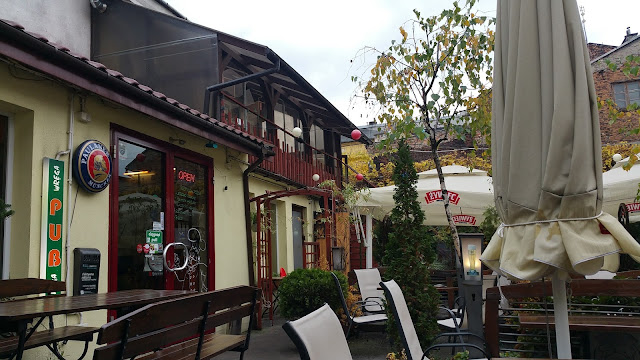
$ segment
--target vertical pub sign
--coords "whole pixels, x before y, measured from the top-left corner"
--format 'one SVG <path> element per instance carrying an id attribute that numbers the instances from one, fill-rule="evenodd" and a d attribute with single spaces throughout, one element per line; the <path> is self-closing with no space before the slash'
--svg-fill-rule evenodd
<path id="1" fill-rule="evenodd" d="M 42 218 L 41 241 L 41 258 L 40 277 L 46 279 L 60 281 L 62 270 L 62 240 L 63 218 L 64 173 L 64 162 L 59 160 L 44 157 L 43 168 Z"/>

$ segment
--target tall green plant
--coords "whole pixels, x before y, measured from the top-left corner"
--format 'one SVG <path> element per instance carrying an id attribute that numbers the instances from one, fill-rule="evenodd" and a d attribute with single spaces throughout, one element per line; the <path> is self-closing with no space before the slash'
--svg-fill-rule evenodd
<path id="1" fill-rule="evenodd" d="M 429 147 L 440 181 L 442 193 L 447 193 L 438 148 L 442 142 L 455 139 L 472 139 L 474 146 L 489 141 L 490 129 L 490 111 L 491 95 L 488 88 L 492 80 L 492 57 L 494 42 L 493 19 L 479 15 L 475 0 L 467 0 L 463 5 L 454 0 L 452 9 L 443 10 L 439 15 L 426 17 L 414 9 L 415 19 L 399 29 L 402 37 L 399 41 L 392 40 L 388 49 L 365 48 L 362 54 L 374 54 L 377 61 L 364 81 L 353 75 L 352 80 L 360 84 L 363 96 L 367 103 L 379 106 L 380 114 L 377 120 L 390 131 L 382 145 L 389 145 L 399 138 L 417 137 L 421 140 L 427 139 Z M 448 197 L 443 195 L 443 203 L 456 250 L 460 254 L 458 233 L 450 211 Z"/>
<path id="2" fill-rule="evenodd" d="M 394 279 L 401 287 L 417 333 L 421 342 L 425 345 L 438 333 L 436 318 L 439 300 L 438 293 L 430 283 L 430 278 L 428 266 L 436 258 L 433 243 L 433 237 L 423 224 L 425 216 L 419 205 L 416 186 L 418 177 L 406 141 L 400 140 L 393 178 L 396 185 L 396 189 L 393 197 L 396 205 L 390 214 L 390 220 L 393 226 L 388 238 L 388 242 L 383 260 L 387 267 L 385 278 Z M 388 327 L 390 334 L 396 338 L 396 342 L 399 343 L 395 329 L 396 325 L 393 321 L 389 321 Z M 392 320 L 394 316 L 388 316 Z"/>

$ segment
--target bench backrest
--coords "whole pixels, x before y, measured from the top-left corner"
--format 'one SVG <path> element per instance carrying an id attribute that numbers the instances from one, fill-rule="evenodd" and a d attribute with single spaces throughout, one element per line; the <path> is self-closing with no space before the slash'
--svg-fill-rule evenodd
<path id="1" fill-rule="evenodd" d="M 530 311 L 536 307 L 539 314 L 553 316 L 552 304 L 553 300 L 543 300 L 552 295 L 551 281 L 524 283 L 490 288 L 486 290 L 485 319 L 485 336 L 491 357 L 499 357 L 501 340 L 506 338 L 506 333 L 517 333 L 520 341 L 524 341 L 525 335 L 523 331 L 513 331 L 518 329 L 517 312 Z M 626 280 L 574 279 L 569 284 L 572 296 L 568 298 L 569 304 L 576 309 L 585 308 L 585 305 L 579 303 L 580 297 L 585 297 L 589 298 L 599 296 L 628 297 L 640 297 L 640 280 Z M 500 308 L 501 292 L 510 303 L 509 308 Z M 612 313 L 618 311 L 622 304 L 610 310 Z M 597 310 L 591 309 L 592 314 Z M 538 333 L 531 336 L 540 336 Z M 548 310 L 544 310 L 545 305 Z"/>
<path id="2" fill-rule="evenodd" d="M 250 328 L 259 294 L 259 288 L 247 286 L 239 286 L 231 288 L 197 294 L 147 305 L 129 314 L 104 325 L 99 329 L 97 343 L 107 345 L 95 350 L 94 355 L 95 360 L 128 358 L 164 347 L 171 344 L 196 336 L 204 336 L 204 333 L 224 324 L 246 317 L 251 317 Z"/>
<path id="3" fill-rule="evenodd" d="M 57 292 L 65 292 L 66 288 L 65 282 L 35 278 L 23 278 L 21 279 L 16 279 L 0 280 L 0 298 L 10 298 L 21 297 L 31 295 L 51 294 Z"/>

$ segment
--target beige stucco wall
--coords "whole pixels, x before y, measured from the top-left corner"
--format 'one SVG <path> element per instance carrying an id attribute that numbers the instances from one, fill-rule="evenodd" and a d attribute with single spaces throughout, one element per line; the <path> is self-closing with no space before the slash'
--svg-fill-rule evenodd
<path id="1" fill-rule="evenodd" d="M 14 165 L 8 176 L 12 177 L 12 208 L 16 212 L 11 218 L 11 255 L 9 276 L 13 278 L 40 277 L 42 166 L 44 157 L 54 158 L 57 152 L 68 149 L 68 140 L 71 88 L 59 82 L 49 80 L 17 68 L 10 69 L 6 62 L 0 62 L 0 114 L 8 115 L 14 128 Z M 215 181 L 214 189 L 215 257 L 213 262 L 216 288 L 221 288 L 248 283 L 242 184 L 242 171 L 247 166 L 237 161 L 227 161 L 228 155 L 246 162 L 246 155 L 220 147 L 213 149 L 205 147 L 205 140 L 159 122 L 152 118 L 89 94 L 75 94 L 74 111 L 79 111 L 79 96 L 87 98 L 85 111 L 91 115 L 91 123 L 74 122 L 74 149 L 86 139 L 96 139 L 106 144 L 111 144 L 110 124 L 117 124 L 166 142 L 172 137 L 186 140 L 182 147 L 212 158 Z M 64 224 L 67 220 L 67 209 L 74 208 L 71 229 L 71 251 L 77 247 L 97 248 L 101 253 L 99 292 L 107 292 L 108 279 L 109 189 L 93 195 L 79 189 L 74 183 L 72 190 L 72 204 L 69 203 L 66 187 L 64 206 L 65 211 Z M 56 322 L 73 324 L 81 321 L 92 326 L 100 326 L 106 322 L 106 311 L 95 311 L 77 315 L 57 318 Z M 81 350 L 79 344 L 72 342 L 66 345 L 66 354 L 77 357 Z M 31 350 L 24 358 L 50 358 L 48 351 Z M 68 155 L 63 155 L 60 159 L 65 161 L 65 178 L 69 172 Z M 63 238 L 67 238 L 66 226 L 63 231 Z"/>

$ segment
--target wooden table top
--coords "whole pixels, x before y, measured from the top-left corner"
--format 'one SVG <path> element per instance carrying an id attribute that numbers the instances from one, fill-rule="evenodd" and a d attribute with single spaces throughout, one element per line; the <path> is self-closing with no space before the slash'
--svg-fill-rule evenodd
<path id="1" fill-rule="evenodd" d="M 13 321 L 53 315 L 104 309 L 114 309 L 131 306 L 139 306 L 164 300 L 193 294 L 193 292 L 180 290 L 165 290 L 137 289 L 135 290 L 127 290 L 105 293 L 55 297 L 35 298 L 5 302 L 0 302 L 0 321 Z"/>
<path id="2" fill-rule="evenodd" d="M 640 317 L 636 316 L 615 316 L 593 315 L 571 315 L 569 318 L 569 327 L 571 330 L 584 331 L 640 331 Z M 519 318 L 521 326 L 533 328 L 545 328 L 548 322 L 551 327 L 555 326 L 555 320 L 553 314 L 548 317 L 541 315 L 520 315 Z"/>

